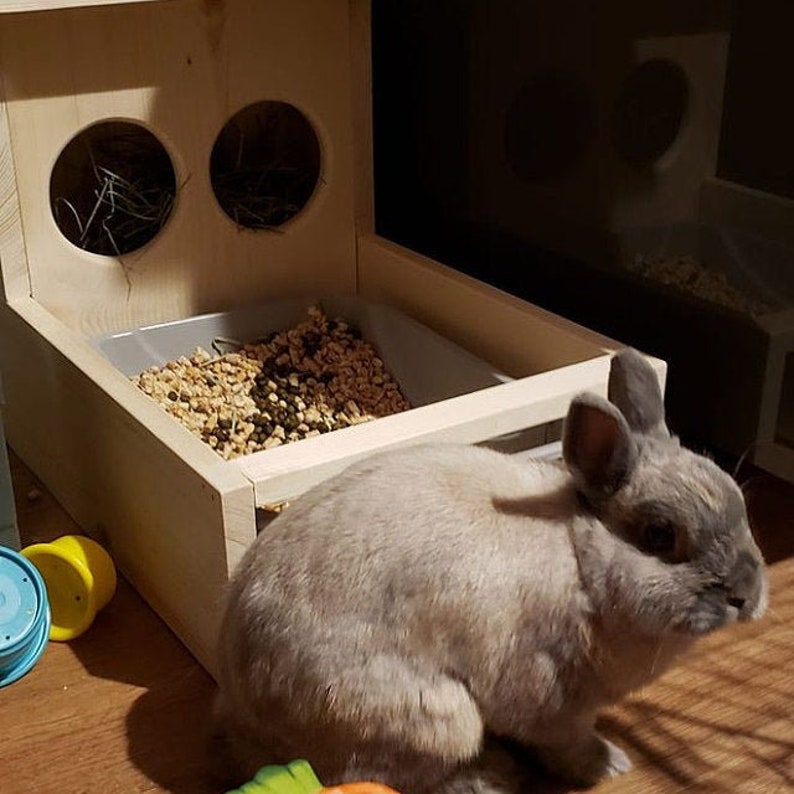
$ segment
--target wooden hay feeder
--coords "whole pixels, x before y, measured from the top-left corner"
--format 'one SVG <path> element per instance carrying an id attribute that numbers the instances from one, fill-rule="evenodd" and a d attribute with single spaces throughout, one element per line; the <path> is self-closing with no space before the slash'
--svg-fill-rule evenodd
<path id="1" fill-rule="evenodd" d="M 434 439 L 478 442 L 533 428 L 540 442 L 579 390 L 605 391 L 612 342 L 376 236 L 373 225 L 367 1 L 155 0 L 121 3 L 93 2 L 0 2 L 0 54 L 4 96 L 0 110 L 0 261 L 2 273 L 0 364 L 4 382 L 6 427 L 10 443 L 88 533 L 107 543 L 120 569 L 210 671 L 223 583 L 256 533 L 257 507 L 284 502 L 363 455 L 385 447 Z M 309 301 L 327 295 L 390 306 L 456 351 L 507 375 L 466 390 L 435 393 L 429 403 L 392 416 L 226 461 L 144 395 L 98 348 L 97 339 L 152 326 L 185 328 L 198 316 L 288 300 Z"/>

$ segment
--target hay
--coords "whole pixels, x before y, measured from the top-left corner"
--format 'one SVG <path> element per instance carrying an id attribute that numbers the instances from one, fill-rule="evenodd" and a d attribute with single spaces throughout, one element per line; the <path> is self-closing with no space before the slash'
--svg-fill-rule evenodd
<path id="1" fill-rule="evenodd" d="M 314 181 L 311 174 L 287 167 L 264 166 L 254 169 L 242 168 L 217 174 L 213 178 L 213 185 L 216 197 L 223 210 L 239 226 L 251 229 L 273 230 L 295 216 L 301 209 L 313 189 Z"/>
<path id="2" fill-rule="evenodd" d="M 52 209 L 58 227 L 71 242 L 82 249 L 98 254 L 118 256 L 134 251 L 152 240 L 168 219 L 176 197 L 176 183 L 174 171 L 168 154 L 156 138 L 144 128 L 126 122 L 107 122 L 88 129 L 66 147 L 54 169 L 51 190 Z"/>
<path id="3" fill-rule="evenodd" d="M 223 210 L 239 227 L 258 230 L 275 230 L 300 212 L 313 194 L 319 178 L 321 157 L 318 139 L 307 119 L 294 107 L 284 102 L 264 101 L 248 106 L 233 116 L 221 131 L 213 147 L 210 160 L 210 177 L 216 199 Z"/>

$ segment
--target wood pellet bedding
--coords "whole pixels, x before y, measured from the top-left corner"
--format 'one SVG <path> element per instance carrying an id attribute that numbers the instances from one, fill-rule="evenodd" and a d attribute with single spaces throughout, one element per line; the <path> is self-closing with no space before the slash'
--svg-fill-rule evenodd
<path id="1" fill-rule="evenodd" d="M 744 293 L 731 284 L 725 274 L 708 269 L 694 257 L 686 255 L 678 256 L 668 256 L 638 255 L 631 269 L 645 277 L 704 299 L 749 315 L 760 316 L 770 311 L 771 307 L 762 301 Z"/>
<path id="2" fill-rule="evenodd" d="M 305 322 L 249 343 L 222 343 L 235 348 L 230 352 L 212 354 L 199 347 L 191 357 L 181 357 L 133 376 L 131 381 L 226 460 L 410 409 L 410 406 L 371 343 L 364 340 L 359 331 L 341 319 L 329 319 L 319 307 L 311 307 Z"/>

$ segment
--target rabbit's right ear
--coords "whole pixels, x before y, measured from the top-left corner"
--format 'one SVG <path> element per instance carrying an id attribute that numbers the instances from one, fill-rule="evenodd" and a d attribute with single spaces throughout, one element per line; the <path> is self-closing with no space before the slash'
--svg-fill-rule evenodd
<path id="1" fill-rule="evenodd" d="M 622 413 L 632 430 L 639 433 L 666 437 L 670 435 L 666 425 L 662 392 L 656 372 L 644 356 L 632 348 L 626 348 L 617 352 L 612 359 L 608 383 L 608 398 Z"/>
<path id="2" fill-rule="evenodd" d="M 574 479 L 577 489 L 590 500 L 597 501 L 611 496 L 623 483 L 634 468 L 638 452 L 637 445 L 626 419 L 614 405 L 595 395 L 583 393 L 572 400 L 565 422 L 563 433 L 563 457 Z"/>

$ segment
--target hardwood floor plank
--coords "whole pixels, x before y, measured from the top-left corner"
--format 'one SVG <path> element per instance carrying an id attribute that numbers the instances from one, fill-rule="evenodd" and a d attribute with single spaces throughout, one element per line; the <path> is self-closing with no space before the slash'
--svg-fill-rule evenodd
<path id="1" fill-rule="evenodd" d="M 205 733 L 213 688 L 211 679 L 167 628 L 122 578 L 115 596 L 84 635 L 69 643 L 49 643 L 43 656 L 28 676 L 0 691 L 0 758 L 3 770 L 0 790 L 5 794 L 71 794 L 75 792 L 119 794 L 130 792 L 174 792 L 178 794 L 212 794 L 213 789 L 206 778 Z M 31 473 L 12 455 L 11 460 L 19 525 L 24 544 L 49 540 L 77 529 L 73 523 Z"/>
<path id="2" fill-rule="evenodd" d="M 771 567 L 770 578 L 774 610 L 757 624 L 733 626 L 702 641 L 681 666 L 674 668 L 650 687 L 609 712 L 605 721 L 608 736 L 623 745 L 635 762 L 637 769 L 625 777 L 599 786 L 597 792 L 698 791 L 771 792 L 794 775 L 794 686 L 791 675 L 794 659 L 794 562 L 788 559 Z M 724 788 L 727 770 L 735 771 L 729 778 L 731 788 Z"/>

